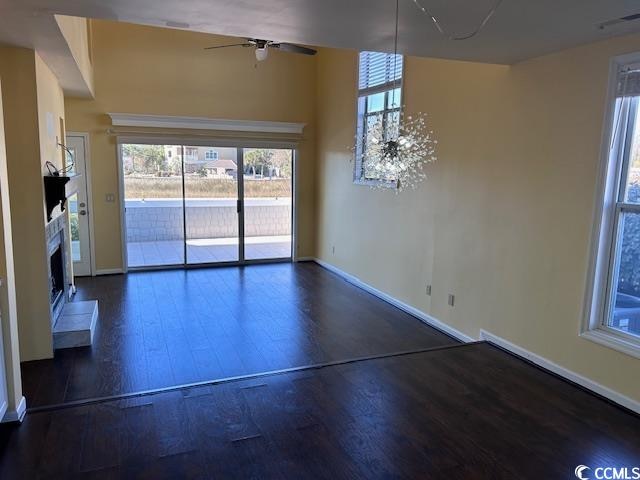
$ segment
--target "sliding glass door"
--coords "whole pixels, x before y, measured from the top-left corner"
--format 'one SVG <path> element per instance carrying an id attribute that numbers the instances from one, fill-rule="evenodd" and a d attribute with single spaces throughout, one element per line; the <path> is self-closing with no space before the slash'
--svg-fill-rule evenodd
<path id="1" fill-rule="evenodd" d="M 207 264 L 223 262 L 236 262 L 240 261 L 239 221 L 238 148 L 207 146 L 203 147 L 193 146 L 185 146 L 184 169 L 186 228 L 186 263 L 191 264 Z"/>
<path id="2" fill-rule="evenodd" d="M 253 148 L 243 150 L 244 222 L 244 251 L 246 260 L 255 260 L 287 258 L 292 257 L 292 205 L 293 151 L 289 149 L 261 149 Z"/>
<path id="3" fill-rule="evenodd" d="M 124 193 L 124 207 L 126 231 L 125 236 L 128 268 L 177 265 L 184 264 L 184 205 L 183 201 L 182 146 L 171 145 L 123 144 L 120 151 L 121 156 Z"/>
<path id="4" fill-rule="evenodd" d="M 236 146 L 198 145 L 154 145 L 129 143 L 120 145 L 124 194 L 127 260 L 128 268 L 143 268 L 190 265 L 230 264 L 292 259 L 293 183 L 293 149 L 243 148 Z"/>

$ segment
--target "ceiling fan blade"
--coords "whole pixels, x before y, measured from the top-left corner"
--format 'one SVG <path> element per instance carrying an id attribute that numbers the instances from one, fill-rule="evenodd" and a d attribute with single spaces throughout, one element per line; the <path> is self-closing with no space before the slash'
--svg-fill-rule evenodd
<path id="1" fill-rule="evenodd" d="M 292 53 L 296 53 L 308 55 L 314 55 L 318 52 L 312 49 L 293 44 L 285 43 L 281 43 L 277 44 L 270 45 L 275 48 L 279 48 L 282 51 Z"/>
<path id="2" fill-rule="evenodd" d="M 216 46 L 206 47 L 204 48 L 205 50 L 214 49 L 224 48 L 240 46 L 245 47 L 247 47 L 254 46 L 250 43 L 242 43 L 240 44 L 235 44 Z"/>

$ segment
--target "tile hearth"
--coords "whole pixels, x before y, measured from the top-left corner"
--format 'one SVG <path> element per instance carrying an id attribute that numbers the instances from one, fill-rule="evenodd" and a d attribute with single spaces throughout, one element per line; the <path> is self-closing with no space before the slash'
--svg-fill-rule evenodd
<path id="1" fill-rule="evenodd" d="M 73 302 L 65 304 L 60 317 L 56 323 L 53 333 L 54 345 L 54 349 L 58 349 L 88 346 L 92 345 L 98 314 L 98 300 Z"/>

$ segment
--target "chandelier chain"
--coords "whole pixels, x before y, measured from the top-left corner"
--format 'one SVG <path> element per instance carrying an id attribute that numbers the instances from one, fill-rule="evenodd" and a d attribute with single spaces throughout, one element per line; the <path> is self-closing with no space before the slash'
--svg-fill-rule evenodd
<path id="1" fill-rule="evenodd" d="M 492 7 L 483 19 L 477 28 L 467 33 L 459 35 L 451 34 L 446 31 L 436 16 L 431 13 L 428 9 L 421 4 L 419 0 L 413 0 L 414 3 L 418 8 L 422 12 L 431 19 L 438 31 L 449 40 L 467 40 L 477 35 L 481 31 L 496 12 L 504 0 L 496 0 Z"/>
<path id="2" fill-rule="evenodd" d="M 396 13 L 395 24 L 394 47 L 394 54 L 393 78 L 393 82 L 392 103 L 395 107 L 395 101 L 397 85 L 397 62 L 398 44 L 399 22 L 399 0 L 396 0 Z"/>

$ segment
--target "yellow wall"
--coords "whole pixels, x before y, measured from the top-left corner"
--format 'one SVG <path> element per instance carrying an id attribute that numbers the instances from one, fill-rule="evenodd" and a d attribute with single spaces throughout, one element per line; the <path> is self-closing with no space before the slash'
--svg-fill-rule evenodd
<path id="1" fill-rule="evenodd" d="M 63 167 L 62 151 L 58 144 L 64 140 L 64 133 L 61 129 L 60 120 L 64 118 L 64 96 L 55 76 L 36 53 L 35 58 L 37 86 L 36 92 L 37 96 L 39 142 L 42 170 L 43 175 L 47 173 L 45 162 L 50 160 L 58 169 Z"/>
<path id="2" fill-rule="evenodd" d="M 49 160 L 59 169 L 64 167 L 66 156 L 59 143 L 65 143 L 64 95 L 56 77 L 36 52 L 36 67 L 38 114 L 38 124 L 40 151 L 40 159 L 42 167 L 42 175 L 49 174 L 45 164 Z M 65 233 L 65 265 L 68 282 L 73 284 L 73 274 L 71 256 L 71 240 L 70 227 L 67 221 Z M 52 211 L 52 220 L 62 213 L 58 206 Z"/>
<path id="3" fill-rule="evenodd" d="M 8 411 L 15 411 L 22 397 L 19 343 L 19 334 L 18 330 L 15 279 L 10 206 L 6 151 L 5 146 L 4 123 L 1 90 L 0 88 L 0 278 L 2 278 L 2 285 L 0 285 L 0 320 L 7 385 L 8 403 Z"/>
<path id="4" fill-rule="evenodd" d="M 321 50 L 318 60 L 318 142 L 317 256 L 371 285 L 423 311 L 476 339 L 481 328 L 636 400 L 640 400 L 637 359 L 578 337 L 584 296 L 604 113 L 609 57 L 639 49 L 640 36 L 630 36 L 565 51 L 509 67 L 430 59 L 407 58 L 405 74 L 405 101 L 408 111 L 427 111 L 439 142 L 437 163 L 428 168 L 429 179 L 416 190 L 396 194 L 392 191 L 378 191 L 352 184 L 352 164 L 349 150 L 355 131 L 357 54 L 349 51 Z M 447 305 L 447 294 L 456 294 L 455 308 Z M 425 295 L 426 284 L 432 284 L 432 297 Z"/>
<path id="5" fill-rule="evenodd" d="M 45 171 L 44 162 L 48 160 L 60 166 L 62 159 L 60 150 L 56 145 L 56 136 L 60 137 L 60 118 L 64 118 L 64 103 L 62 91 L 55 76 L 34 51 L 20 48 L 5 47 L 0 49 L 0 79 L 2 79 L 9 194 L 11 206 L 11 215 L 21 361 L 52 357 L 52 341 L 45 231 L 44 192 L 42 176 Z"/>
<path id="6" fill-rule="evenodd" d="M 93 80 L 93 69 L 91 57 L 91 46 L 90 41 L 91 21 L 85 18 L 60 15 L 55 15 L 55 19 L 61 32 L 67 43 L 70 51 L 89 90 L 93 92 L 94 87 Z"/>
<path id="7" fill-rule="evenodd" d="M 298 167 L 299 189 L 298 217 L 299 255 L 312 255 L 314 250 L 315 94 L 316 69 L 314 58 L 273 52 L 268 61 L 256 66 L 251 49 L 202 50 L 206 46 L 227 42 L 236 44 L 238 40 L 191 32 L 103 21 L 92 21 L 92 37 L 96 100 L 66 99 L 67 130 L 90 133 L 96 266 L 99 271 L 122 268 L 121 235 L 118 203 L 105 203 L 105 193 L 118 193 L 118 177 L 115 139 L 105 134 L 111 123 L 107 112 L 188 116 L 249 120 L 300 122 L 306 123 Z"/>

